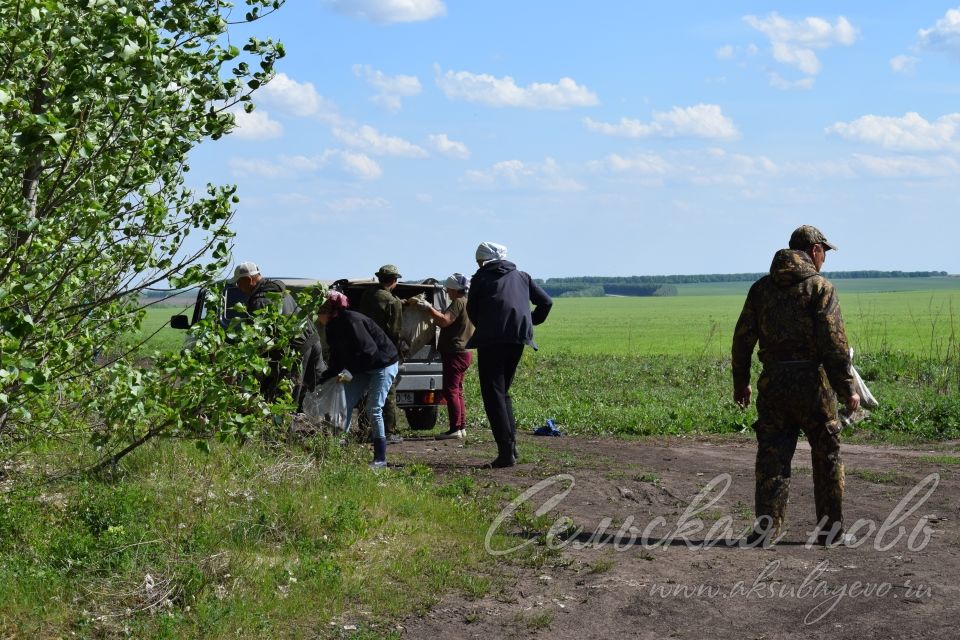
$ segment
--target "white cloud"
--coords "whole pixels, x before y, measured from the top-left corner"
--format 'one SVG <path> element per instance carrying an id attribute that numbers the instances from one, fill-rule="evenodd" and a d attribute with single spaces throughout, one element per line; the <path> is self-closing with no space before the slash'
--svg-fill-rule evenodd
<path id="1" fill-rule="evenodd" d="M 918 31 L 920 47 L 927 50 L 950 52 L 960 54 L 960 8 L 948 10 L 943 18 L 939 19 L 934 26 L 928 29 L 922 29 Z"/>
<path id="2" fill-rule="evenodd" d="M 600 160 L 588 163 L 588 168 L 597 173 L 629 176 L 645 186 L 662 186 L 666 181 L 687 183 L 699 186 L 721 186 L 730 185 L 739 186 L 755 183 L 757 179 L 773 177 L 782 173 L 777 164 L 766 156 L 751 156 L 740 154 L 732 154 L 718 148 L 709 148 L 704 150 L 674 152 L 666 158 L 657 154 L 643 153 L 627 156 L 612 154 Z"/>
<path id="3" fill-rule="evenodd" d="M 575 180 L 567 177 L 553 158 L 547 157 L 543 163 L 525 163 L 519 160 L 511 160 L 499 162 L 486 171 L 473 170 L 465 172 L 465 181 L 477 187 L 493 189 L 503 188 L 524 189 L 522 188 L 565 192 L 580 191 L 585 188 Z"/>
<path id="4" fill-rule="evenodd" d="M 283 73 L 278 73 L 274 78 L 255 94 L 263 103 L 275 107 L 281 112 L 298 117 L 314 117 L 331 124 L 341 122 L 336 105 L 319 94 L 315 89 L 313 84 L 308 82 L 302 83 L 296 81 Z"/>
<path id="5" fill-rule="evenodd" d="M 838 122 L 825 129 L 827 133 L 837 135 L 848 140 L 878 145 L 888 149 L 918 151 L 933 151 L 960 148 L 960 113 L 947 114 L 932 122 L 928 121 L 916 112 L 910 112 L 901 117 L 890 117 L 868 114 L 848 123 Z"/>
<path id="6" fill-rule="evenodd" d="M 623 118 L 616 124 L 599 122 L 587 117 L 584 121 L 588 130 L 603 134 L 634 138 L 659 137 L 693 137 L 717 139 L 734 139 L 740 136 L 732 120 L 724 115 L 719 105 L 699 104 L 689 107 L 675 107 L 669 111 L 653 113 L 653 122 L 645 123 L 635 119 Z"/>
<path id="7" fill-rule="evenodd" d="M 417 95 L 423 90 L 418 77 L 405 75 L 389 76 L 378 70 L 374 69 L 368 65 L 354 65 L 353 71 L 356 76 L 363 78 L 373 87 L 378 90 L 378 94 L 373 97 L 373 101 L 391 111 L 399 111 L 402 107 L 402 98 Z"/>
<path id="8" fill-rule="evenodd" d="M 382 174 L 382 170 L 378 163 L 364 154 L 345 151 L 340 151 L 339 156 L 341 161 L 341 165 L 344 171 L 357 177 L 367 180 L 371 180 L 379 178 Z"/>
<path id="9" fill-rule="evenodd" d="M 344 173 L 366 180 L 372 180 L 381 177 L 382 171 L 378 163 L 364 154 L 335 149 L 327 149 L 321 155 L 309 156 L 300 155 L 292 156 L 281 156 L 275 160 L 239 158 L 231 158 L 228 163 L 233 173 L 242 177 L 256 177 L 272 179 L 292 179 L 304 174 L 314 173 L 334 166 Z"/>
<path id="10" fill-rule="evenodd" d="M 722 149 L 714 148 L 707 150 L 707 155 L 723 163 L 727 169 L 743 174 L 757 175 L 758 174 L 775 174 L 779 172 L 779 168 L 771 159 L 766 156 L 761 155 L 757 156 L 750 156 L 742 154 L 735 154 L 729 153 Z"/>
<path id="11" fill-rule="evenodd" d="M 447 13 L 443 0 L 324 0 L 326 5 L 341 14 L 379 24 L 388 24 L 424 21 L 443 16 Z"/>
<path id="12" fill-rule="evenodd" d="M 573 79 L 566 77 L 562 78 L 556 83 L 533 83 L 525 87 L 518 86 L 513 78 L 509 76 L 498 78 L 488 74 L 475 74 L 465 71 L 455 72 L 449 70 L 441 74 L 440 67 L 436 66 L 436 83 L 450 100 L 460 100 L 479 103 L 494 107 L 516 107 L 520 108 L 561 110 L 570 108 L 592 106 L 598 104 L 597 96 L 588 88 L 577 84 Z"/>
<path id="13" fill-rule="evenodd" d="M 843 15 L 833 24 L 821 17 L 808 17 L 799 21 L 788 20 L 773 12 L 763 19 L 750 15 L 743 18 L 747 24 L 767 36 L 771 43 L 774 59 L 784 64 L 794 66 L 807 75 L 817 75 L 821 69 L 821 64 L 814 50 L 825 49 L 838 45 L 850 46 L 858 39 L 858 31 Z"/>
<path id="14" fill-rule="evenodd" d="M 815 80 L 813 77 L 809 77 L 803 78 L 793 81 L 786 80 L 775 71 L 769 73 L 769 82 L 772 87 L 782 90 L 808 90 L 813 87 Z"/>
<path id="15" fill-rule="evenodd" d="M 239 139 L 264 140 L 280 137 L 283 133 L 283 128 L 280 123 L 271 119 L 266 111 L 256 110 L 248 113 L 240 107 L 231 111 L 234 117 L 235 125 L 232 135 Z"/>
<path id="16" fill-rule="evenodd" d="M 374 128 L 367 124 L 355 129 L 336 127 L 332 130 L 333 135 L 349 146 L 369 152 L 375 155 L 408 157 L 415 158 L 424 158 L 430 156 L 426 150 L 401 138 L 382 134 Z"/>
<path id="17" fill-rule="evenodd" d="M 960 162 L 955 158 L 946 156 L 934 157 L 900 156 L 877 156 L 854 154 L 854 160 L 856 165 L 866 172 L 880 177 L 897 178 L 931 178 L 955 176 L 960 175 Z"/>
<path id="18" fill-rule="evenodd" d="M 343 212 L 361 210 L 378 210 L 387 209 L 391 207 L 390 203 L 385 199 L 381 197 L 372 198 L 356 197 L 347 197 L 325 203 L 327 208 L 332 211 Z"/>
<path id="19" fill-rule="evenodd" d="M 912 76 L 919 61 L 918 58 L 906 55 L 897 55 L 889 61 L 892 72 L 896 73 L 900 73 Z"/>
<path id="20" fill-rule="evenodd" d="M 470 157 L 470 151 L 464 143 L 452 140 L 445 134 L 435 134 L 429 136 L 428 140 L 431 147 L 441 154 L 458 159 L 466 159 Z"/>
<path id="21" fill-rule="evenodd" d="M 595 171 L 606 171 L 612 173 L 628 173 L 649 176 L 663 176 L 673 170 L 673 165 L 657 154 L 639 154 L 632 156 L 622 156 L 618 154 L 612 154 L 600 161 L 593 161 L 588 164 L 589 168 Z"/>

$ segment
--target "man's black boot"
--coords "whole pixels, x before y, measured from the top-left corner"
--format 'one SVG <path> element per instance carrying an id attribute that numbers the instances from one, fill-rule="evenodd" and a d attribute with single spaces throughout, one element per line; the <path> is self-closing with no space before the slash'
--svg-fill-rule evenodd
<path id="1" fill-rule="evenodd" d="M 489 468 L 502 468 L 511 467 L 516 464 L 516 460 L 513 454 L 513 443 L 502 443 L 498 442 L 498 456 L 484 467 Z"/>

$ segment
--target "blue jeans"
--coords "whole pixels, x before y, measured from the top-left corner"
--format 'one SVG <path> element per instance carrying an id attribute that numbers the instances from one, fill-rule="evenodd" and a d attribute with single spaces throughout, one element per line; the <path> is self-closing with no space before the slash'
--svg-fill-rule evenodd
<path id="1" fill-rule="evenodd" d="M 359 373 L 353 373 L 353 379 L 345 384 L 345 392 L 347 405 L 350 409 L 347 420 L 346 431 L 349 431 L 353 410 L 365 393 L 367 397 L 365 409 L 374 431 L 372 435 L 373 438 L 385 438 L 385 427 L 383 417 L 383 408 L 389 391 L 398 372 L 398 362 L 386 367 Z"/>

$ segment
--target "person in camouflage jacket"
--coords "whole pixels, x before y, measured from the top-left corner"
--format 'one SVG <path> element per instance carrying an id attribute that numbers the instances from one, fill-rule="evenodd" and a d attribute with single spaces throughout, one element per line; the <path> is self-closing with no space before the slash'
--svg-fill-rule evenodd
<path id="1" fill-rule="evenodd" d="M 757 421 L 753 426 L 757 436 L 755 514 L 757 519 L 751 539 L 769 541 L 778 535 L 784 521 L 789 490 L 792 459 L 801 430 L 811 445 L 818 539 L 823 544 L 844 541 L 842 503 L 844 487 L 844 468 L 841 460 L 837 406 L 838 395 L 850 412 L 859 407 L 859 397 L 854 391 L 848 345 L 838 299 L 833 284 L 819 273 L 828 250 L 836 249 L 817 228 L 805 225 L 793 232 L 788 248 L 775 253 L 769 274 L 752 284 L 734 332 L 732 351 L 734 399 L 742 408 L 748 406 L 751 398 L 750 374 L 753 349 L 759 341 L 758 356 L 764 367 L 758 380 Z"/>

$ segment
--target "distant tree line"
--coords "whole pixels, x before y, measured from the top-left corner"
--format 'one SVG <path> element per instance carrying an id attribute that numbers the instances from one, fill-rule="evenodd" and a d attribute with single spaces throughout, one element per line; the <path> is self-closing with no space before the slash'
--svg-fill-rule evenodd
<path id="1" fill-rule="evenodd" d="M 652 296 L 675 296 L 678 292 L 676 286 L 669 284 L 603 283 L 605 284 L 593 284 L 569 283 L 555 284 L 551 282 L 540 284 L 551 297 L 601 297 L 607 295 L 647 297 Z"/>
<path id="2" fill-rule="evenodd" d="M 571 287 L 578 286 L 582 288 L 593 286 L 602 286 L 609 294 L 608 285 L 651 285 L 726 282 L 753 282 L 767 273 L 735 273 L 729 274 L 663 275 L 641 276 L 590 276 L 559 278 L 551 278 L 536 281 L 542 286 Z M 824 272 L 825 276 L 832 279 L 899 278 L 914 278 L 948 276 L 947 271 L 898 271 L 859 270 L 855 271 L 840 271 Z M 654 295 L 650 293 L 637 293 L 621 294 L 624 295 Z"/>
<path id="3" fill-rule="evenodd" d="M 767 273 L 736 273 L 732 274 L 663 275 L 647 276 L 591 276 L 539 279 L 535 280 L 551 297 L 600 297 L 606 295 L 635 296 L 641 297 L 656 296 L 675 296 L 678 292 L 675 285 L 682 284 L 728 282 L 754 282 Z M 946 271 L 898 271 L 859 270 L 824 272 L 825 276 L 832 279 L 908 278 L 918 278 L 948 276 Z"/>

